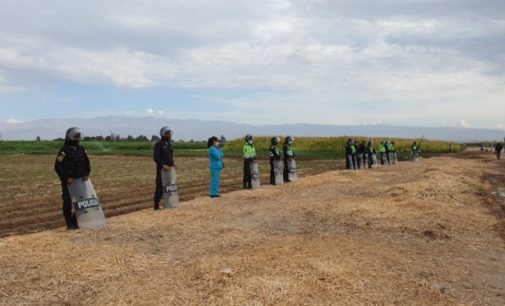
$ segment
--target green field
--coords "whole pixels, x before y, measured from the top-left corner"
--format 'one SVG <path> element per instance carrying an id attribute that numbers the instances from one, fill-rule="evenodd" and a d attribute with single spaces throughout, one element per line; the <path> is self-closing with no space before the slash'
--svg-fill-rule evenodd
<path id="1" fill-rule="evenodd" d="M 297 158 L 308 159 L 338 159 L 344 157 L 344 147 L 348 137 L 297 137 L 294 144 Z M 149 141 L 121 141 L 117 142 L 101 141 L 82 141 L 81 143 L 91 155 L 123 155 L 148 156 L 152 154 L 153 143 Z M 63 144 L 63 141 L 0 141 L 0 154 L 56 154 Z M 182 157 L 205 157 L 207 153 L 207 146 L 205 142 L 173 142 L 175 155 Z M 449 142 L 423 140 L 421 149 L 424 153 L 439 154 L 460 152 L 465 145 Z M 243 139 L 238 139 L 227 142 L 224 147 L 225 155 L 229 157 L 242 157 Z M 267 158 L 270 144 L 270 137 L 255 137 L 255 144 L 259 158 Z M 414 140 L 410 139 L 389 139 L 395 142 L 401 159 L 406 158 L 410 152 L 410 146 Z M 377 151 L 378 145 L 382 139 L 372 137 Z M 367 140 L 369 138 L 360 137 L 355 137 L 356 141 Z"/>

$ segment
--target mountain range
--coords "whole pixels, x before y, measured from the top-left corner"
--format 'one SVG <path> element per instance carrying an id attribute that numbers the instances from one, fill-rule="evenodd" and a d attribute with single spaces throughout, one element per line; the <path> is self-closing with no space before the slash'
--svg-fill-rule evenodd
<path id="1" fill-rule="evenodd" d="M 378 125 L 337 125 L 305 124 L 255 125 L 218 121 L 211 121 L 188 119 L 173 119 L 157 117 L 142 117 L 106 116 L 108 117 L 52 119 L 43 119 L 25 122 L 5 123 L 0 123 L 0 137 L 4 140 L 35 140 L 38 136 L 42 139 L 50 139 L 63 138 L 67 127 L 79 126 L 85 136 L 106 136 L 112 133 L 121 135 L 122 137 L 144 135 L 148 136 L 157 135 L 161 127 L 167 125 L 171 127 L 176 140 L 204 140 L 213 135 L 218 136 L 223 135 L 228 139 L 233 139 L 245 136 L 246 134 L 259 135 L 325 136 L 343 136 L 347 135 L 369 137 L 420 138 L 423 134 L 427 139 L 463 142 L 504 140 L 505 131 L 496 129 L 461 128 L 455 127 L 425 127 Z"/>

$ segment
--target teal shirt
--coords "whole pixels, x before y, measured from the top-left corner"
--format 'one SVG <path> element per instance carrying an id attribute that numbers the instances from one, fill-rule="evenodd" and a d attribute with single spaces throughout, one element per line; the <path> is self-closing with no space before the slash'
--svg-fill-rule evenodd
<path id="1" fill-rule="evenodd" d="M 221 150 L 221 149 L 214 146 L 211 146 L 208 151 L 209 163 L 209 169 L 218 170 L 219 170 L 223 169 L 223 165 L 222 158 L 224 157 L 224 153 Z"/>

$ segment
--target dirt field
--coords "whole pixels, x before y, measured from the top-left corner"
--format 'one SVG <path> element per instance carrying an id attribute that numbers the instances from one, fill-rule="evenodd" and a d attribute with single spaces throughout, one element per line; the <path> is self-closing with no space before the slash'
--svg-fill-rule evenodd
<path id="1" fill-rule="evenodd" d="M 505 161 L 495 161 L 469 152 L 459 156 L 435 158 L 367 171 L 333 171 L 305 178 L 298 182 L 278 187 L 268 186 L 256 191 L 235 191 L 218 199 L 200 198 L 185 202 L 179 210 L 140 211 L 110 219 L 108 229 L 101 231 L 67 231 L 60 229 L 0 239 L 0 304 L 33 304 L 56 305 L 84 304 L 113 305 L 340 305 L 505 305 L 505 223 L 499 197 L 493 193 L 505 183 Z"/>
<path id="2" fill-rule="evenodd" d="M 61 186 L 53 168 L 55 156 L 41 155 L 0 155 L 0 185 L 2 190 L 0 194 L 0 237 L 9 235 L 34 232 L 65 226 L 61 210 Z M 155 168 L 151 157 L 104 156 L 91 156 L 92 170 L 91 177 L 107 217 L 115 216 L 152 207 L 152 198 L 154 187 Z M 208 160 L 201 158 L 175 158 L 178 170 L 179 187 L 181 200 L 185 201 L 208 194 L 209 177 L 208 168 Z M 223 174 L 221 192 L 228 192 L 242 188 L 242 161 L 238 159 L 226 159 Z M 299 160 L 299 167 L 302 176 L 317 174 L 326 171 L 341 168 L 343 162 L 332 160 Z M 263 183 L 268 183 L 268 161 L 260 161 Z"/>

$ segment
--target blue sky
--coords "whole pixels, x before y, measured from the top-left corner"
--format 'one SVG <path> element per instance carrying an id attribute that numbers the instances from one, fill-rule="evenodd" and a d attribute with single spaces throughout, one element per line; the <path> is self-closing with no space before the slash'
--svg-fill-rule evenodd
<path id="1" fill-rule="evenodd" d="M 420 126 L 455 126 L 505 129 L 505 2 L 500 0 L 473 1 L 467 0 L 378 0 L 372 1 L 350 0 L 192 1 L 149 0 L 145 1 L 68 1 L 62 0 L 28 1 L 0 0 L 0 122 L 17 122 L 44 118 L 91 117 L 107 115 L 152 116 L 205 119 L 264 124 L 300 122 L 334 124 L 404 124 Z"/>

